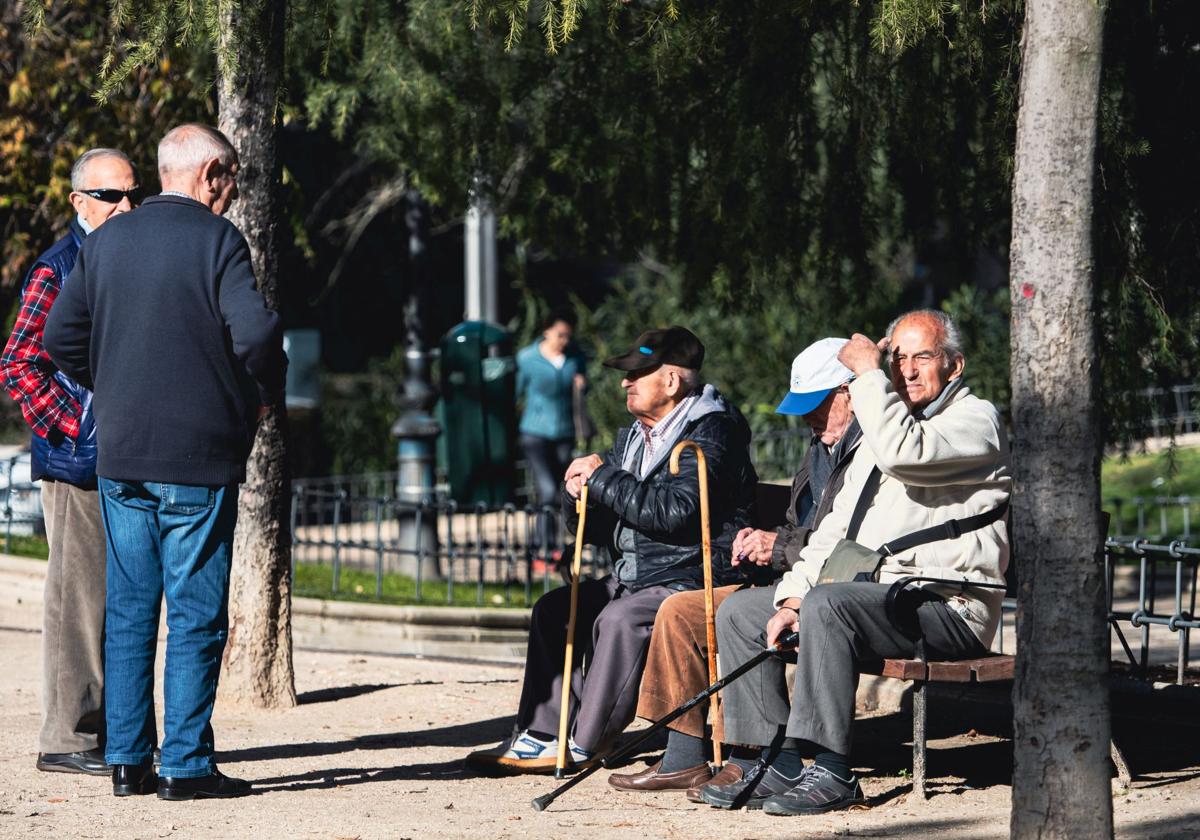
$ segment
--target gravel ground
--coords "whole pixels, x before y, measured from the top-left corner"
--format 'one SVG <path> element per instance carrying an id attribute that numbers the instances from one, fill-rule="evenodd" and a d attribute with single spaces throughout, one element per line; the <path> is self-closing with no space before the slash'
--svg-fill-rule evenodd
<path id="1" fill-rule="evenodd" d="M 1007 836 L 1011 774 L 1011 746 L 969 705 L 952 715 L 935 707 L 931 747 L 932 798 L 922 803 L 907 794 L 909 716 L 900 714 L 862 720 L 855 754 L 870 808 L 813 818 L 778 818 L 756 813 L 727 813 L 689 803 L 679 794 L 623 794 L 608 787 L 602 770 L 540 814 L 531 810 L 530 800 L 554 787 L 548 777 L 478 778 L 465 771 L 461 758 L 472 749 L 496 743 L 507 733 L 520 689 L 518 668 L 415 659 L 296 651 L 297 684 L 302 704 L 285 712 L 218 706 L 215 720 L 221 768 L 255 783 L 255 795 L 241 800 L 168 803 L 151 796 L 115 799 L 107 780 L 34 770 L 34 745 L 39 722 L 40 636 L 30 631 L 0 630 L 0 838 L 446 838 L 517 837 L 788 838 L 825 836 L 990 838 Z M 1131 791 L 1114 796 L 1119 836 L 1130 838 L 1192 838 L 1200 836 L 1200 757 L 1194 730 L 1142 718 L 1133 722 L 1131 759 L 1142 774 Z M 634 770 L 656 757 L 651 751 L 634 761 Z"/>

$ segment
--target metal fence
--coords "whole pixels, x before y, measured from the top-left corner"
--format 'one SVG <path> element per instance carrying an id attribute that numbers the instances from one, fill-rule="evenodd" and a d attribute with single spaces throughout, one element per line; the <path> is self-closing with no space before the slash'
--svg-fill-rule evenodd
<path id="1" fill-rule="evenodd" d="M 1200 430 L 1200 414 L 1197 410 L 1200 396 L 1200 385 L 1174 385 L 1167 388 L 1149 388 L 1138 391 L 1136 395 L 1146 401 L 1150 407 L 1150 415 L 1146 421 L 1146 432 L 1149 437 L 1189 434 Z"/>
<path id="2" fill-rule="evenodd" d="M 1104 500 L 1103 509 L 1111 514 L 1110 533 L 1116 537 L 1137 536 L 1155 540 L 1190 539 L 1193 523 L 1200 522 L 1200 497 L 1180 496 L 1157 496 L 1151 497 L 1111 498 Z"/>
<path id="3" fill-rule="evenodd" d="M 1137 669 L 1145 673 L 1149 665 L 1151 626 L 1163 626 L 1177 634 L 1176 683 L 1183 685 L 1190 661 L 1190 630 L 1200 627 L 1200 621 L 1196 620 L 1197 572 L 1200 562 L 1200 550 L 1180 540 L 1161 545 L 1144 538 L 1109 538 L 1106 542 L 1105 562 L 1107 602 L 1109 609 L 1108 620 L 1130 662 Z M 1136 607 L 1131 610 L 1114 610 L 1115 570 L 1121 563 L 1136 563 L 1138 572 Z M 1135 656 L 1121 628 L 1121 622 L 1127 622 L 1140 632 L 1139 653 Z"/>
<path id="4" fill-rule="evenodd" d="M 30 481 L 30 460 L 28 452 L 0 460 L 0 505 L 0 513 L 3 517 L 3 549 L 5 553 L 11 552 L 13 535 L 39 535 L 44 534 L 40 484 Z"/>
<path id="5" fill-rule="evenodd" d="M 560 568 L 572 558 L 563 558 L 566 539 L 560 510 L 511 503 L 494 510 L 485 505 L 463 506 L 441 494 L 423 503 L 404 502 L 380 491 L 395 483 L 394 475 L 297 481 L 293 487 L 292 509 L 293 569 L 302 564 L 327 571 L 330 594 L 369 595 L 379 599 L 485 606 L 531 605 L 535 592 L 544 592 L 561 582 Z M 583 552 L 583 575 L 597 576 L 607 572 L 606 561 L 589 546 Z M 318 585 L 325 585 L 325 574 L 318 578 Z M 347 585 L 347 577 L 359 582 Z"/>

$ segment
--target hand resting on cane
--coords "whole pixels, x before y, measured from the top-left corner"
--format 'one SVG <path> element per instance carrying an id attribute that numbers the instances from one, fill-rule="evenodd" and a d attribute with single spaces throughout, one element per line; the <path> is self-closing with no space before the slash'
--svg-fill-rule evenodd
<path id="1" fill-rule="evenodd" d="M 790 633 L 797 633 L 799 629 L 799 616 L 798 612 L 801 602 L 801 598 L 788 598 L 767 623 L 765 631 L 767 648 L 771 648 L 783 637 Z"/>
<path id="2" fill-rule="evenodd" d="M 573 460 L 568 467 L 564 476 L 565 484 L 568 495 L 574 499 L 578 499 L 582 487 L 590 478 L 592 474 L 603 462 L 598 454 L 590 454 Z"/>

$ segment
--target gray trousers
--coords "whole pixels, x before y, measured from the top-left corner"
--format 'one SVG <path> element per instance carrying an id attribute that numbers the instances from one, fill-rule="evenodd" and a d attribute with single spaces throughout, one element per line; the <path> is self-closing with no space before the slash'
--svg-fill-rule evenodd
<path id="1" fill-rule="evenodd" d="M 807 740 L 835 753 L 850 754 L 858 677 L 861 664 L 887 658 L 912 658 L 916 644 L 890 625 L 885 614 L 885 597 L 890 585 L 856 582 L 817 586 L 804 597 L 800 610 L 795 682 L 790 703 L 786 689 L 783 660 L 774 656 L 724 690 L 725 735 L 729 743 L 767 746 L 782 736 Z M 775 612 L 773 587 L 741 590 L 728 597 L 717 613 L 718 646 L 723 672 L 729 672 L 764 649 L 766 623 Z M 967 625 L 938 595 L 910 587 L 902 596 L 901 613 L 915 616 L 925 637 L 925 658 L 932 660 L 950 660 L 983 656 L 987 651 Z"/>
<path id="2" fill-rule="evenodd" d="M 86 490 L 65 482 L 44 480 L 42 484 L 42 502 L 49 545 L 49 556 L 45 586 L 43 636 L 43 722 L 39 738 L 40 753 L 64 753 L 86 751 L 103 746 L 103 641 L 104 637 L 106 549 L 97 490 Z"/>
<path id="3" fill-rule="evenodd" d="M 610 744 L 634 718 L 640 683 L 653 625 L 660 604 L 676 590 L 660 585 L 634 591 L 620 585 L 611 575 L 598 580 L 581 581 L 579 587 L 570 698 L 569 719 L 577 744 L 593 752 Z M 533 607 L 523 688 L 517 718 L 517 728 L 558 734 L 569 605 L 569 587 L 561 587 L 542 596 Z"/>

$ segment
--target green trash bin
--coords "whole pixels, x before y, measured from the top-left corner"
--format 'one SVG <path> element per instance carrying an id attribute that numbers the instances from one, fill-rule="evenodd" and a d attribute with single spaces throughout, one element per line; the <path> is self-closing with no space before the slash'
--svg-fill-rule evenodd
<path id="1" fill-rule="evenodd" d="M 498 326 L 483 321 L 466 321 L 451 329 L 442 340 L 440 358 L 444 457 L 451 499 L 473 508 L 480 502 L 494 509 L 514 499 L 516 450 L 515 377 L 516 369 L 511 336 Z"/>

